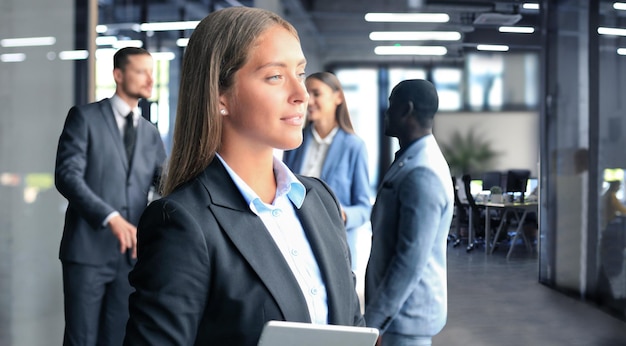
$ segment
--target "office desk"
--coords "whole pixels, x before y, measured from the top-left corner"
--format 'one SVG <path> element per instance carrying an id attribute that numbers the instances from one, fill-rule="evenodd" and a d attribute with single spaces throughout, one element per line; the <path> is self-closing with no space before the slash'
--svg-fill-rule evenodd
<path id="1" fill-rule="evenodd" d="M 514 238 L 511 240 L 509 250 L 507 254 L 507 259 L 510 257 L 516 240 L 521 235 L 527 248 L 532 251 L 531 246 L 523 233 L 523 228 L 524 222 L 529 212 L 537 212 L 538 208 L 538 201 L 527 201 L 522 203 L 511 203 L 477 202 L 477 205 L 485 208 L 485 240 L 485 253 L 490 254 L 493 252 L 495 243 L 497 239 L 492 240 L 494 244 L 490 243 L 491 229 L 490 210 L 495 208 L 502 210 L 502 217 L 499 224 L 497 234 L 502 231 L 502 227 L 506 224 L 507 217 L 512 214 L 518 222 Z"/>

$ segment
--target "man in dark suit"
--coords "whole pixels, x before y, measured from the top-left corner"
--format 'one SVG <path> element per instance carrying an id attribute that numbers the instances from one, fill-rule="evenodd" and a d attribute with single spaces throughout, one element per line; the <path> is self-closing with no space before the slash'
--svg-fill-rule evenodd
<path id="1" fill-rule="evenodd" d="M 56 160 L 55 183 L 58 190 L 68 201 L 59 257 L 62 263 L 65 305 L 65 324 L 64 345 L 122 345 L 128 314 L 128 297 L 132 290 L 127 277 L 136 259 L 136 226 L 147 203 L 151 186 L 157 186 L 166 154 L 159 132 L 154 125 L 142 117 L 138 105 L 139 99 L 151 97 L 153 62 L 151 55 L 142 48 L 124 48 L 115 53 L 113 74 L 116 84 L 116 92 L 112 98 L 70 109 L 59 140 Z"/>

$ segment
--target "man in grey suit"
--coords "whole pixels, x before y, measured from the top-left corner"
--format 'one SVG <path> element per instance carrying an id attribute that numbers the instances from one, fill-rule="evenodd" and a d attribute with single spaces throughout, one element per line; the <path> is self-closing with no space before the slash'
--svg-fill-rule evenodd
<path id="1" fill-rule="evenodd" d="M 381 334 L 378 345 L 389 346 L 404 346 L 431 345 L 433 336 L 441 331 L 447 320 L 447 299 L 446 260 L 447 238 L 452 217 L 454 205 L 452 183 L 449 167 L 432 133 L 433 118 L 438 108 L 438 96 L 433 84 L 424 80 L 404 80 L 394 87 L 389 98 L 389 107 L 385 115 L 385 135 L 398 138 L 400 146 L 394 161 L 384 177 L 373 208 L 371 218 L 373 237 L 370 257 L 366 272 L 365 289 L 365 319 L 368 326 L 378 328 Z"/>
<path id="2" fill-rule="evenodd" d="M 65 324 L 64 345 L 122 345 L 128 314 L 128 298 L 132 290 L 127 277 L 136 259 L 136 226 L 142 213 L 148 202 L 148 195 L 152 186 L 157 186 L 166 154 L 159 132 L 154 125 L 142 117 L 138 105 L 139 99 L 151 97 L 153 81 L 153 59 L 146 50 L 139 48 L 124 48 L 115 53 L 113 74 L 116 85 L 115 95 L 109 99 L 71 108 L 59 139 L 56 161 L 55 182 L 57 189 L 68 201 L 59 257 L 62 263 L 65 307 Z"/>

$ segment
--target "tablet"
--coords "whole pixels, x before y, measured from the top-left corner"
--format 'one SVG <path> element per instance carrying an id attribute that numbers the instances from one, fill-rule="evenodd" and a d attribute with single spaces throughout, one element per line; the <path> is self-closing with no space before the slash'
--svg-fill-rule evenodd
<path id="1" fill-rule="evenodd" d="M 348 326 L 328 325 L 323 325 L 297 322 L 275 321 L 270 321 L 265 324 L 259 341 L 258 346 L 362 346 L 374 346 L 379 333 L 376 328 Z"/>

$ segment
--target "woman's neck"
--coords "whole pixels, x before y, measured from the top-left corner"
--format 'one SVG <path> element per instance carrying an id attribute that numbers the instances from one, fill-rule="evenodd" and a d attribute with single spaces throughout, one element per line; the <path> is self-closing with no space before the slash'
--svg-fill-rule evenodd
<path id="1" fill-rule="evenodd" d="M 318 135 L 322 138 L 323 138 L 327 137 L 338 124 L 336 120 L 334 119 L 333 119 L 329 121 L 319 120 L 314 122 L 313 125 Z"/>
<path id="2" fill-rule="evenodd" d="M 259 151 L 252 152 L 239 150 L 230 150 L 223 148 L 219 152 L 220 155 L 233 171 L 260 197 L 263 202 L 268 203 L 272 203 L 276 193 L 276 181 L 273 168 L 273 151 L 264 150 L 263 152 Z"/>

